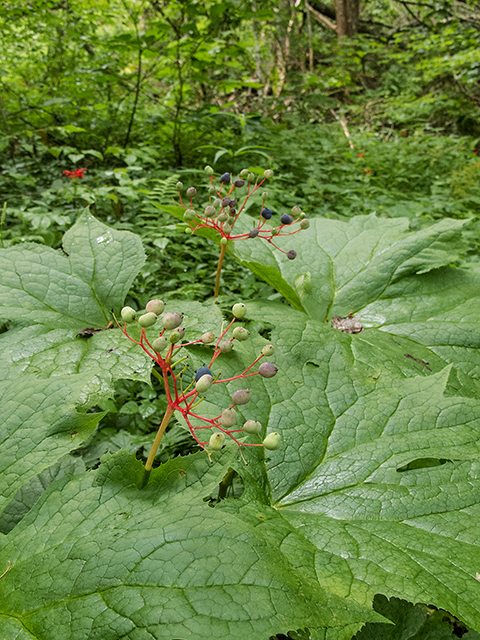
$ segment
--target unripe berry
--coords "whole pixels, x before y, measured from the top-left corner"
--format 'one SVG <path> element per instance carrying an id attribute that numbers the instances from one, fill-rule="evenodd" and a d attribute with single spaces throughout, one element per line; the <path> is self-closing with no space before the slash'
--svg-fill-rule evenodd
<path id="1" fill-rule="evenodd" d="M 305 218 L 306 219 L 301 220 L 300 225 L 301 228 L 304 229 L 308 229 L 310 225 L 310 224 L 309 220 Z"/>
<path id="2" fill-rule="evenodd" d="M 250 230 L 248 236 L 249 234 L 249 238 L 254 238 L 258 236 L 260 231 L 258 228 L 254 228 Z"/>
<path id="3" fill-rule="evenodd" d="M 225 223 L 223 227 L 223 231 L 228 234 L 230 234 L 232 230 L 232 226 L 230 224 L 226 223 Z"/>
<path id="4" fill-rule="evenodd" d="M 227 221 L 229 217 L 227 213 L 225 211 L 218 216 L 218 222 L 225 222 Z"/>
<path id="5" fill-rule="evenodd" d="M 179 181 L 179 182 L 176 183 L 176 188 L 178 191 L 182 191 L 184 187 L 183 183 Z"/>
<path id="6" fill-rule="evenodd" d="M 232 336 L 233 334 L 233 338 L 239 341 L 243 341 L 247 340 L 250 335 L 249 331 L 243 327 L 236 327 L 233 331 Z"/>
<path id="7" fill-rule="evenodd" d="M 189 226 L 185 228 L 184 231 L 187 234 L 193 235 L 194 234 L 194 230 L 193 229 L 192 230 Z"/>
<path id="8" fill-rule="evenodd" d="M 197 192 L 196 188 L 195 187 L 191 187 L 187 189 L 186 194 L 189 198 L 192 198 L 196 196 Z"/>
<path id="9" fill-rule="evenodd" d="M 201 340 L 203 344 L 210 344 L 215 341 L 215 335 L 211 332 L 206 332 L 201 336 Z"/>
<path id="10" fill-rule="evenodd" d="M 241 178 L 246 179 L 248 177 L 249 173 L 248 169 L 243 169 L 239 174 Z"/>
<path id="11" fill-rule="evenodd" d="M 216 198 L 213 203 L 214 208 L 216 209 L 220 209 L 222 206 L 222 200 L 218 198 Z"/>
<path id="12" fill-rule="evenodd" d="M 268 450 L 277 450 L 280 446 L 281 440 L 281 436 L 277 432 L 273 432 L 269 434 L 263 441 L 263 447 Z"/>
<path id="13" fill-rule="evenodd" d="M 246 313 L 246 305 L 243 303 L 237 303 L 233 305 L 232 310 L 232 314 L 233 314 L 235 318 L 241 319 L 241 318 L 245 317 Z"/>
<path id="14" fill-rule="evenodd" d="M 236 181 L 235 179 L 234 185 L 236 188 L 240 188 L 244 186 L 244 184 L 245 184 L 243 179 L 237 179 Z"/>
<path id="15" fill-rule="evenodd" d="M 235 222 L 235 217 L 228 217 L 227 223 L 228 223 L 232 228 Z"/>
<path id="16" fill-rule="evenodd" d="M 259 372 L 262 377 L 266 378 L 270 378 L 275 376 L 278 370 L 278 369 L 273 363 L 269 362 L 263 362 L 259 367 Z"/>
<path id="17" fill-rule="evenodd" d="M 163 351 L 169 343 L 169 341 L 165 336 L 161 336 L 156 339 L 152 342 L 152 348 L 153 348 L 155 352 L 159 353 Z"/>
<path id="18" fill-rule="evenodd" d="M 194 210 L 192 209 L 186 209 L 184 213 L 183 217 L 185 221 L 190 221 L 194 219 L 195 219 L 196 215 Z"/>
<path id="19" fill-rule="evenodd" d="M 205 375 L 209 375 L 212 376 L 211 370 L 206 366 L 204 365 L 197 370 L 195 374 L 195 381 L 198 381 L 201 377 Z"/>
<path id="20" fill-rule="evenodd" d="M 213 186 L 209 187 L 208 192 L 209 195 L 212 196 L 216 194 L 216 190 L 215 187 L 211 187 Z"/>
<path id="21" fill-rule="evenodd" d="M 213 206 L 209 205 L 205 207 L 204 213 L 206 217 L 211 217 L 215 216 L 216 212 L 216 210 Z"/>
<path id="22" fill-rule="evenodd" d="M 227 245 L 228 241 L 228 239 L 224 237 L 222 237 L 220 241 L 220 245 L 224 246 Z"/>
<path id="23" fill-rule="evenodd" d="M 219 344 L 219 348 L 222 353 L 227 353 L 231 351 L 232 351 L 233 347 L 232 343 L 229 341 L 224 341 Z"/>
<path id="24" fill-rule="evenodd" d="M 262 200 L 264 201 L 268 199 L 268 192 L 266 191 L 262 193 Z"/>
<path id="25" fill-rule="evenodd" d="M 233 404 L 238 405 L 243 405 L 248 403 L 251 399 L 251 393 L 250 389 L 244 389 L 236 391 L 233 395 L 232 400 Z"/>
<path id="26" fill-rule="evenodd" d="M 132 307 L 126 306 L 121 310 L 121 316 L 124 322 L 129 323 L 133 322 L 136 317 L 136 313 L 135 311 Z"/>
<path id="27" fill-rule="evenodd" d="M 269 345 L 265 345 L 262 349 L 262 353 L 263 355 L 268 357 L 274 354 L 274 346 L 270 344 Z"/>
<path id="28" fill-rule="evenodd" d="M 185 330 L 183 327 L 179 327 L 178 329 L 173 331 L 170 336 L 170 343 L 172 344 L 176 344 L 179 340 L 183 338 L 185 334 Z"/>
<path id="29" fill-rule="evenodd" d="M 272 232 L 272 236 L 276 236 L 280 234 L 280 229 L 276 228 L 273 228 L 271 234 Z"/>
<path id="30" fill-rule="evenodd" d="M 255 182 L 256 178 L 255 174 L 253 173 L 248 173 L 247 179 L 249 183 L 254 182 Z"/>
<path id="31" fill-rule="evenodd" d="M 213 176 L 214 174 L 214 170 L 211 166 L 207 165 L 208 166 L 205 166 L 204 170 L 207 176 Z"/>
<path id="32" fill-rule="evenodd" d="M 301 212 L 299 216 L 300 220 L 301 220 L 305 219 L 306 215 L 304 212 Z"/>
<path id="33" fill-rule="evenodd" d="M 213 382 L 213 378 L 211 375 L 207 374 L 200 377 L 200 378 L 196 383 L 195 387 L 198 393 L 204 393 L 212 386 Z"/>
<path id="34" fill-rule="evenodd" d="M 249 420 L 244 423 L 243 428 L 247 433 L 252 434 L 260 434 L 262 429 L 262 426 L 260 422 L 252 420 Z"/>
<path id="35" fill-rule="evenodd" d="M 281 223 L 284 225 L 289 225 L 292 223 L 293 219 L 290 215 L 285 213 L 281 217 Z"/>
<path id="36" fill-rule="evenodd" d="M 225 439 L 225 435 L 221 432 L 217 432 L 211 435 L 209 442 L 210 448 L 215 451 L 221 450 L 224 445 Z"/>
<path id="37" fill-rule="evenodd" d="M 294 216 L 297 216 L 301 214 L 301 208 L 297 205 L 291 208 L 293 209 L 291 211 Z"/>
<path id="38" fill-rule="evenodd" d="M 226 172 L 220 178 L 220 182 L 226 184 L 230 184 L 231 178 L 230 173 Z"/>
<path id="39" fill-rule="evenodd" d="M 223 197 L 221 202 L 223 207 L 229 207 L 231 202 L 231 200 L 228 196 L 224 196 L 226 197 Z"/>
<path id="40" fill-rule="evenodd" d="M 181 325 L 183 319 L 183 315 L 175 312 L 170 312 L 165 314 L 165 315 L 162 319 L 162 323 L 165 329 L 169 330 L 173 330 Z"/>
<path id="41" fill-rule="evenodd" d="M 274 174 L 273 170 L 269 169 L 268 169 L 264 171 L 264 177 L 268 179 L 272 179 L 274 175 Z"/>
<path id="42" fill-rule="evenodd" d="M 235 409 L 231 408 L 223 411 L 221 416 L 219 420 L 220 424 L 225 427 L 231 427 L 235 424 L 236 420 L 237 413 L 236 413 Z"/>
<path id="43" fill-rule="evenodd" d="M 286 255 L 289 260 L 294 260 L 296 258 L 297 254 L 294 250 L 289 250 Z"/>
<path id="44" fill-rule="evenodd" d="M 263 208 L 261 212 L 262 217 L 267 220 L 271 219 L 273 214 L 272 210 L 268 208 Z"/>
<path id="45" fill-rule="evenodd" d="M 146 312 L 152 312 L 156 314 L 158 316 L 162 314 L 164 310 L 165 306 L 162 300 L 158 299 L 152 299 L 147 303 L 146 308 Z"/>
<path id="46" fill-rule="evenodd" d="M 139 317 L 138 322 L 140 326 L 146 328 L 152 326 L 156 323 L 157 319 L 157 315 L 153 312 L 149 312 Z"/>

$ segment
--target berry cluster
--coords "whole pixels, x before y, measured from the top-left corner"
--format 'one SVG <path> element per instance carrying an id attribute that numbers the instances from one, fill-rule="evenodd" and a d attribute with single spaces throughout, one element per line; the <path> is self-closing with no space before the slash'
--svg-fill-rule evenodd
<path id="1" fill-rule="evenodd" d="M 254 362 L 241 373 L 231 378 L 221 379 L 211 371 L 219 355 L 232 351 L 235 340 L 243 341 L 248 339 L 250 332 L 241 325 L 234 326 L 235 322 L 245 316 L 246 308 L 243 303 L 236 303 L 232 309 L 233 319 L 217 338 L 212 332 L 206 332 L 198 339 L 188 342 L 182 342 L 185 335 L 185 328 L 181 326 L 183 321 L 183 314 L 175 312 L 164 313 L 165 305 L 160 299 L 149 300 L 144 313 L 137 318 L 137 313 L 132 307 L 124 307 L 121 312 L 122 324 L 116 321 L 124 335 L 143 349 L 159 367 L 164 384 L 167 398 L 167 410 L 154 442 L 145 467 L 147 471 L 151 469 L 156 452 L 169 421 L 176 410 L 181 413 L 198 445 L 209 453 L 220 450 L 228 437 L 239 446 L 262 446 L 267 449 L 274 450 L 280 446 L 280 437 L 278 433 L 269 433 L 261 444 L 244 443 L 237 439 L 240 433 L 259 434 L 262 430 L 262 425 L 254 420 L 247 420 L 241 428 L 235 428 L 237 415 L 235 407 L 247 404 L 251 398 L 250 388 L 236 390 L 233 394 L 231 404 L 220 415 L 213 419 L 205 418 L 194 410 L 201 403 L 209 389 L 214 385 L 259 375 L 265 378 L 270 378 L 277 374 L 277 368 L 273 363 L 264 361 L 259 364 L 257 372 L 252 370 L 264 358 L 274 354 L 274 346 L 266 345 Z M 177 359 L 178 351 L 183 347 L 194 344 L 213 345 L 213 352 L 209 364 L 201 367 L 196 371 L 193 379 L 184 387 L 184 375 L 188 371 L 187 355 Z M 162 327 L 158 337 L 150 341 L 147 339 L 145 329 L 154 326 L 160 318 Z M 127 324 L 135 323 L 140 331 L 140 340 L 135 339 L 127 332 Z M 205 430 L 210 430 L 209 440 L 204 440 Z"/>
<path id="2" fill-rule="evenodd" d="M 238 178 L 232 181 L 231 174 L 227 172 L 219 177 L 220 184 L 215 186 L 214 170 L 208 165 L 205 170 L 210 179 L 209 202 L 202 214 L 194 209 L 193 200 L 197 194 L 196 187 L 189 187 L 186 191 L 186 196 L 190 201 L 188 207 L 182 198 L 182 192 L 185 186 L 180 182 L 176 183 L 179 193 L 180 204 L 185 210 L 183 217 L 189 226 L 187 230 L 193 234 L 200 228 L 212 228 L 220 234 L 221 255 L 217 272 L 217 278 L 214 296 L 218 296 L 220 273 L 226 246 L 229 240 L 235 241 L 259 238 L 264 239 L 284 254 L 291 260 L 295 259 L 297 254 L 294 250 L 285 251 L 274 242 L 275 238 L 282 236 L 290 236 L 310 227 L 310 223 L 299 206 L 294 206 L 290 213 L 284 213 L 281 217 L 279 226 L 272 228 L 265 224 L 272 219 L 274 212 L 264 205 L 269 195 L 266 191 L 262 193 L 262 201 L 257 222 L 249 232 L 234 234 L 234 227 L 240 215 L 244 210 L 249 199 L 267 180 L 273 178 L 273 171 L 269 169 L 264 172 L 264 176 L 262 180 L 246 169 L 241 171 Z M 235 188 L 239 190 L 246 188 L 246 193 L 238 197 L 234 197 Z"/>

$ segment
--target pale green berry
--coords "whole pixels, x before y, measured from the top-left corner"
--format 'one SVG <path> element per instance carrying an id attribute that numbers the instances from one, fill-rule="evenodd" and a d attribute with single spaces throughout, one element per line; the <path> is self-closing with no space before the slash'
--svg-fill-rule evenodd
<path id="1" fill-rule="evenodd" d="M 233 331 L 233 338 L 239 341 L 244 341 L 248 339 L 250 335 L 249 331 L 243 327 L 236 327 Z"/>
<path id="2" fill-rule="evenodd" d="M 121 310 L 121 316 L 124 322 L 129 323 L 133 322 L 136 317 L 136 313 L 135 311 L 132 307 L 126 306 Z"/>
<path id="3" fill-rule="evenodd" d="M 172 332 L 170 336 L 170 340 L 171 344 L 176 344 L 179 340 L 184 338 L 185 332 L 185 328 L 181 327 L 180 327 L 179 328 Z"/>
<path id="4" fill-rule="evenodd" d="M 218 198 L 217 197 L 214 201 L 212 206 L 216 209 L 220 209 L 222 206 L 222 200 Z"/>
<path id="5" fill-rule="evenodd" d="M 265 345 L 262 349 L 262 354 L 265 356 L 269 356 L 273 355 L 274 351 L 274 346 L 270 344 L 269 345 Z"/>
<path id="6" fill-rule="evenodd" d="M 209 195 L 212 196 L 216 194 L 216 190 L 215 187 L 211 187 L 213 186 L 209 187 L 208 192 Z"/>
<path id="7" fill-rule="evenodd" d="M 266 191 L 262 193 L 262 200 L 265 201 L 268 199 L 268 192 Z"/>
<path id="8" fill-rule="evenodd" d="M 232 314 L 233 314 L 235 318 L 241 319 L 245 317 L 246 313 L 246 305 L 243 303 L 237 303 L 233 305 L 232 310 Z"/>
<path id="9" fill-rule="evenodd" d="M 293 207 L 292 207 L 291 211 L 294 216 L 297 216 L 301 214 L 301 210 L 300 206 L 296 205 Z"/>
<path id="10" fill-rule="evenodd" d="M 218 222 L 226 222 L 228 219 L 228 214 L 224 212 L 225 213 L 221 213 L 218 217 Z"/>
<path id="11" fill-rule="evenodd" d="M 185 221 L 190 221 L 195 219 L 196 215 L 195 211 L 192 209 L 188 209 L 186 210 L 185 211 L 183 217 Z"/>
<path id="12" fill-rule="evenodd" d="M 183 183 L 179 181 L 179 182 L 176 183 L 176 188 L 178 191 L 182 191 L 184 187 Z"/>
<path id="13" fill-rule="evenodd" d="M 224 246 L 227 245 L 228 241 L 228 239 L 223 237 L 220 241 L 220 245 Z"/>
<path id="14" fill-rule="evenodd" d="M 255 182 L 256 178 L 256 175 L 252 173 L 248 173 L 248 174 L 247 178 L 248 182 Z"/>
<path id="15" fill-rule="evenodd" d="M 194 230 L 189 227 L 186 227 L 184 230 L 186 234 L 194 234 Z"/>
<path id="16" fill-rule="evenodd" d="M 223 231 L 228 234 L 232 231 L 232 226 L 230 224 L 226 223 L 225 223 L 223 227 Z"/>
<path id="17" fill-rule="evenodd" d="M 277 450 L 280 446 L 281 440 L 281 436 L 277 432 L 273 432 L 269 434 L 263 441 L 263 447 L 268 450 Z"/>
<path id="18" fill-rule="evenodd" d="M 162 314 L 164 310 L 165 306 L 162 300 L 158 299 L 152 299 L 147 303 L 146 307 L 146 311 L 155 313 L 158 316 Z"/>
<path id="19" fill-rule="evenodd" d="M 189 187 L 186 192 L 186 195 L 190 198 L 196 197 L 197 191 L 195 187 Z"/>
<path id="20" fill-rule="evenodd" d="M 239 174 L 242 179 L 246 179 L 249 175 L 249 173 L 248 169 L 243 169 Z"/>
<path id="21" fill-rule="evenodd" d="M 263 362 L 259 367 L 259 372 L 261 376 L 265 378 L 269 378 L 274 377 L 277 373 L 278 369 L 273 363 L 269 362 Z"/>
<path id="22" fill-rule="evenodd" d="M 222 353 L 227 353 L 231 351 L 232 351 L 233 347 L 232 343 L 229 341 L 224 341 L 219 344 L 219 348 Z"/>
<path id="23" fill-rule="evenodd" d="M 230 409 L 226 409 L 223 411 L 221 416 L 219 420 L 220 424 L 225 427 L 231 427 L 235 424 L 236 420 L 237 413 L 236 413 L 235 409 L 231 408 Z"/>
<path id="24" fill-rule="evenodd" d="M 139 323 L 141 327 L 146 328 L 152 326 L 156 323 L 157 319 L 157 315 L 153 312 L 149 312 L 139 317 L 138 322 Z"/>
<path id="25" fill-rule="evenodd" d="M 302 220 L 306 218 L 306 214 L 303 212 L 302 212 L 299 214 L 299 218 Z"/>
<path id="26" fill-rule="evenodd" d="M 183 315 L 175 312 L 166 313 L 162 319 L 162 323 L 165 329 L 169 330 L 173 330 L 181 325 L 183 319 Z"/>
<path id="27" fill-rule="evenodd" d="M 234 224 L 236 219 L 234 216 L 229 216 L 227 220 L 227 223 L 231 226 L 233 227 Z"/>
<path id="28" fill-rule="evenodd" d="M 204 393 L 212 386 L 213 382 L 213 378 L 210 374 L 205 374 L 196 382 L 195 387 L 198 393 Z"/>
<path id="29" fill-rule="evenodd" d="M 260 422 L 252 420 L 249 420 L 244 423 L 243 428 L 247 433 L 252 434 L 260 434 L 262 429 L 262 426 Z"/>
<path id="30" fill-rule="evenodd" d="M 244 389 L 236 391 L 233 395 L 232 400 L 233 404 L 238 405 L 243 405 L 248 403 L 251 399 L 251 393 L 250 389 Z"/>
<path id="31" fill-rule="evenodd" d="M 273 170 L 269 169 L 268 169 L 264 171 L 264 177 L 268 179 L 272 179 L 274 175 L 274 174 Z"/>
<path id="32" fill-rule="evenodd" d="M 225 441 L 225 434 L 221 432 L 217 432 L 211 435 L 209 442 L 210 448 L 215 451 L 221 450 L 224 445 Z"/>
<path id="33" fill-rule="evenodd" d="M 207 165 L 204 170 L 208 177 L 209 176 L 213 176 L 215 172 L 214 173 L 214 169 L 211 166 Z"/>
<path id="34" fill-rule="evenodd" d="M 203 344 L 211 344 L 215 339 L 215 335 L 211 332 L 206 332 L 201 336 L 201 340 Z"/>
<path id="35" fill-rule="evenodd" d="M 213 206 L 209 205 L 205 207 L 205 209 L 204 213 L 206 217 L 212 217 L 216 215 L 216 210 Z"/>
<path id="36" fill-rule="evenodd" d="M 302 219 L 300 223 L 300 227 L 303 229 L 308 229 L 310 225 L 310 224 L 309 220 L 305 218 L 306 219 Z"/>
<path id="37" fill-rule="evenodd" d="M 169 344 L 169 340 L 164 336 L 161 336 L 157 338 L 152 342 L 152 348 L 153 348 L 155 352 L 159 353 L 163 351 L 167 346 Z"/>

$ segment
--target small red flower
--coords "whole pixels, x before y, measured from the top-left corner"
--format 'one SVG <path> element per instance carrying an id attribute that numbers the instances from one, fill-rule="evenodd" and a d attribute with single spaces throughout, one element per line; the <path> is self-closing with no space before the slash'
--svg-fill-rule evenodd
<path id="1" fill-rule="evenodd" d="M 472 152 L 476 155 L 478 155 L 479 154 L 479 150 L 475 150 Z"/>
<path id="2" fill-rule="evenodd" d="M 363 153 L 359 154 L 357 154 L 357 157 L 361 158 L 362 156 L 363 158 L 365 154 Z"/>
<path id="3" fill-rule="evenodd" d="M 367 174 L 371 174 L 372 172 L 372 170 L 370 169 L 364 169 L 363 171 Z"/>
<path id="4" fill-rule="evenodd" d="M 65 170 L 61 173 L 71 179 L 80 178 L 85 178 L 84 173 L 88 170 L 85 168 L 80 168 L 73 171 L 71 171 Z"/>

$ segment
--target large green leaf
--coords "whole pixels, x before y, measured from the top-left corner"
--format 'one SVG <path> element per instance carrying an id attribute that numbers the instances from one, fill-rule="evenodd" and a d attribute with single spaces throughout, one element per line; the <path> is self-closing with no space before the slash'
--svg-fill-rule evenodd
<path id="1" fill-rule="evenodd" d="M 137 487 L 143 470 L 140 463 L 124 452 L 106 459 L 97 472 L 53 482 L 41 503 L 10 533 L 1 555 L 0 566 L 12 565 L 0 581 L 0 630 L 4 635 L 17 625 L 36 640 L 80 640 L 86 637 L 152 639 L 266 638 L 271 634 L 307 625 L 314 630 L 314 639 L 348 640 L 363 621 L 381 619 L 372 610 L 327 593 L 315 579 L 315 547 L 263 500 L 229 500 L 213 509 L 203 499 L 213 491 L 231 461 L 227 451 L 212 466 L 204 454 L 177 459 L 154 471 L 149 485 L 141 491 Z"/>

